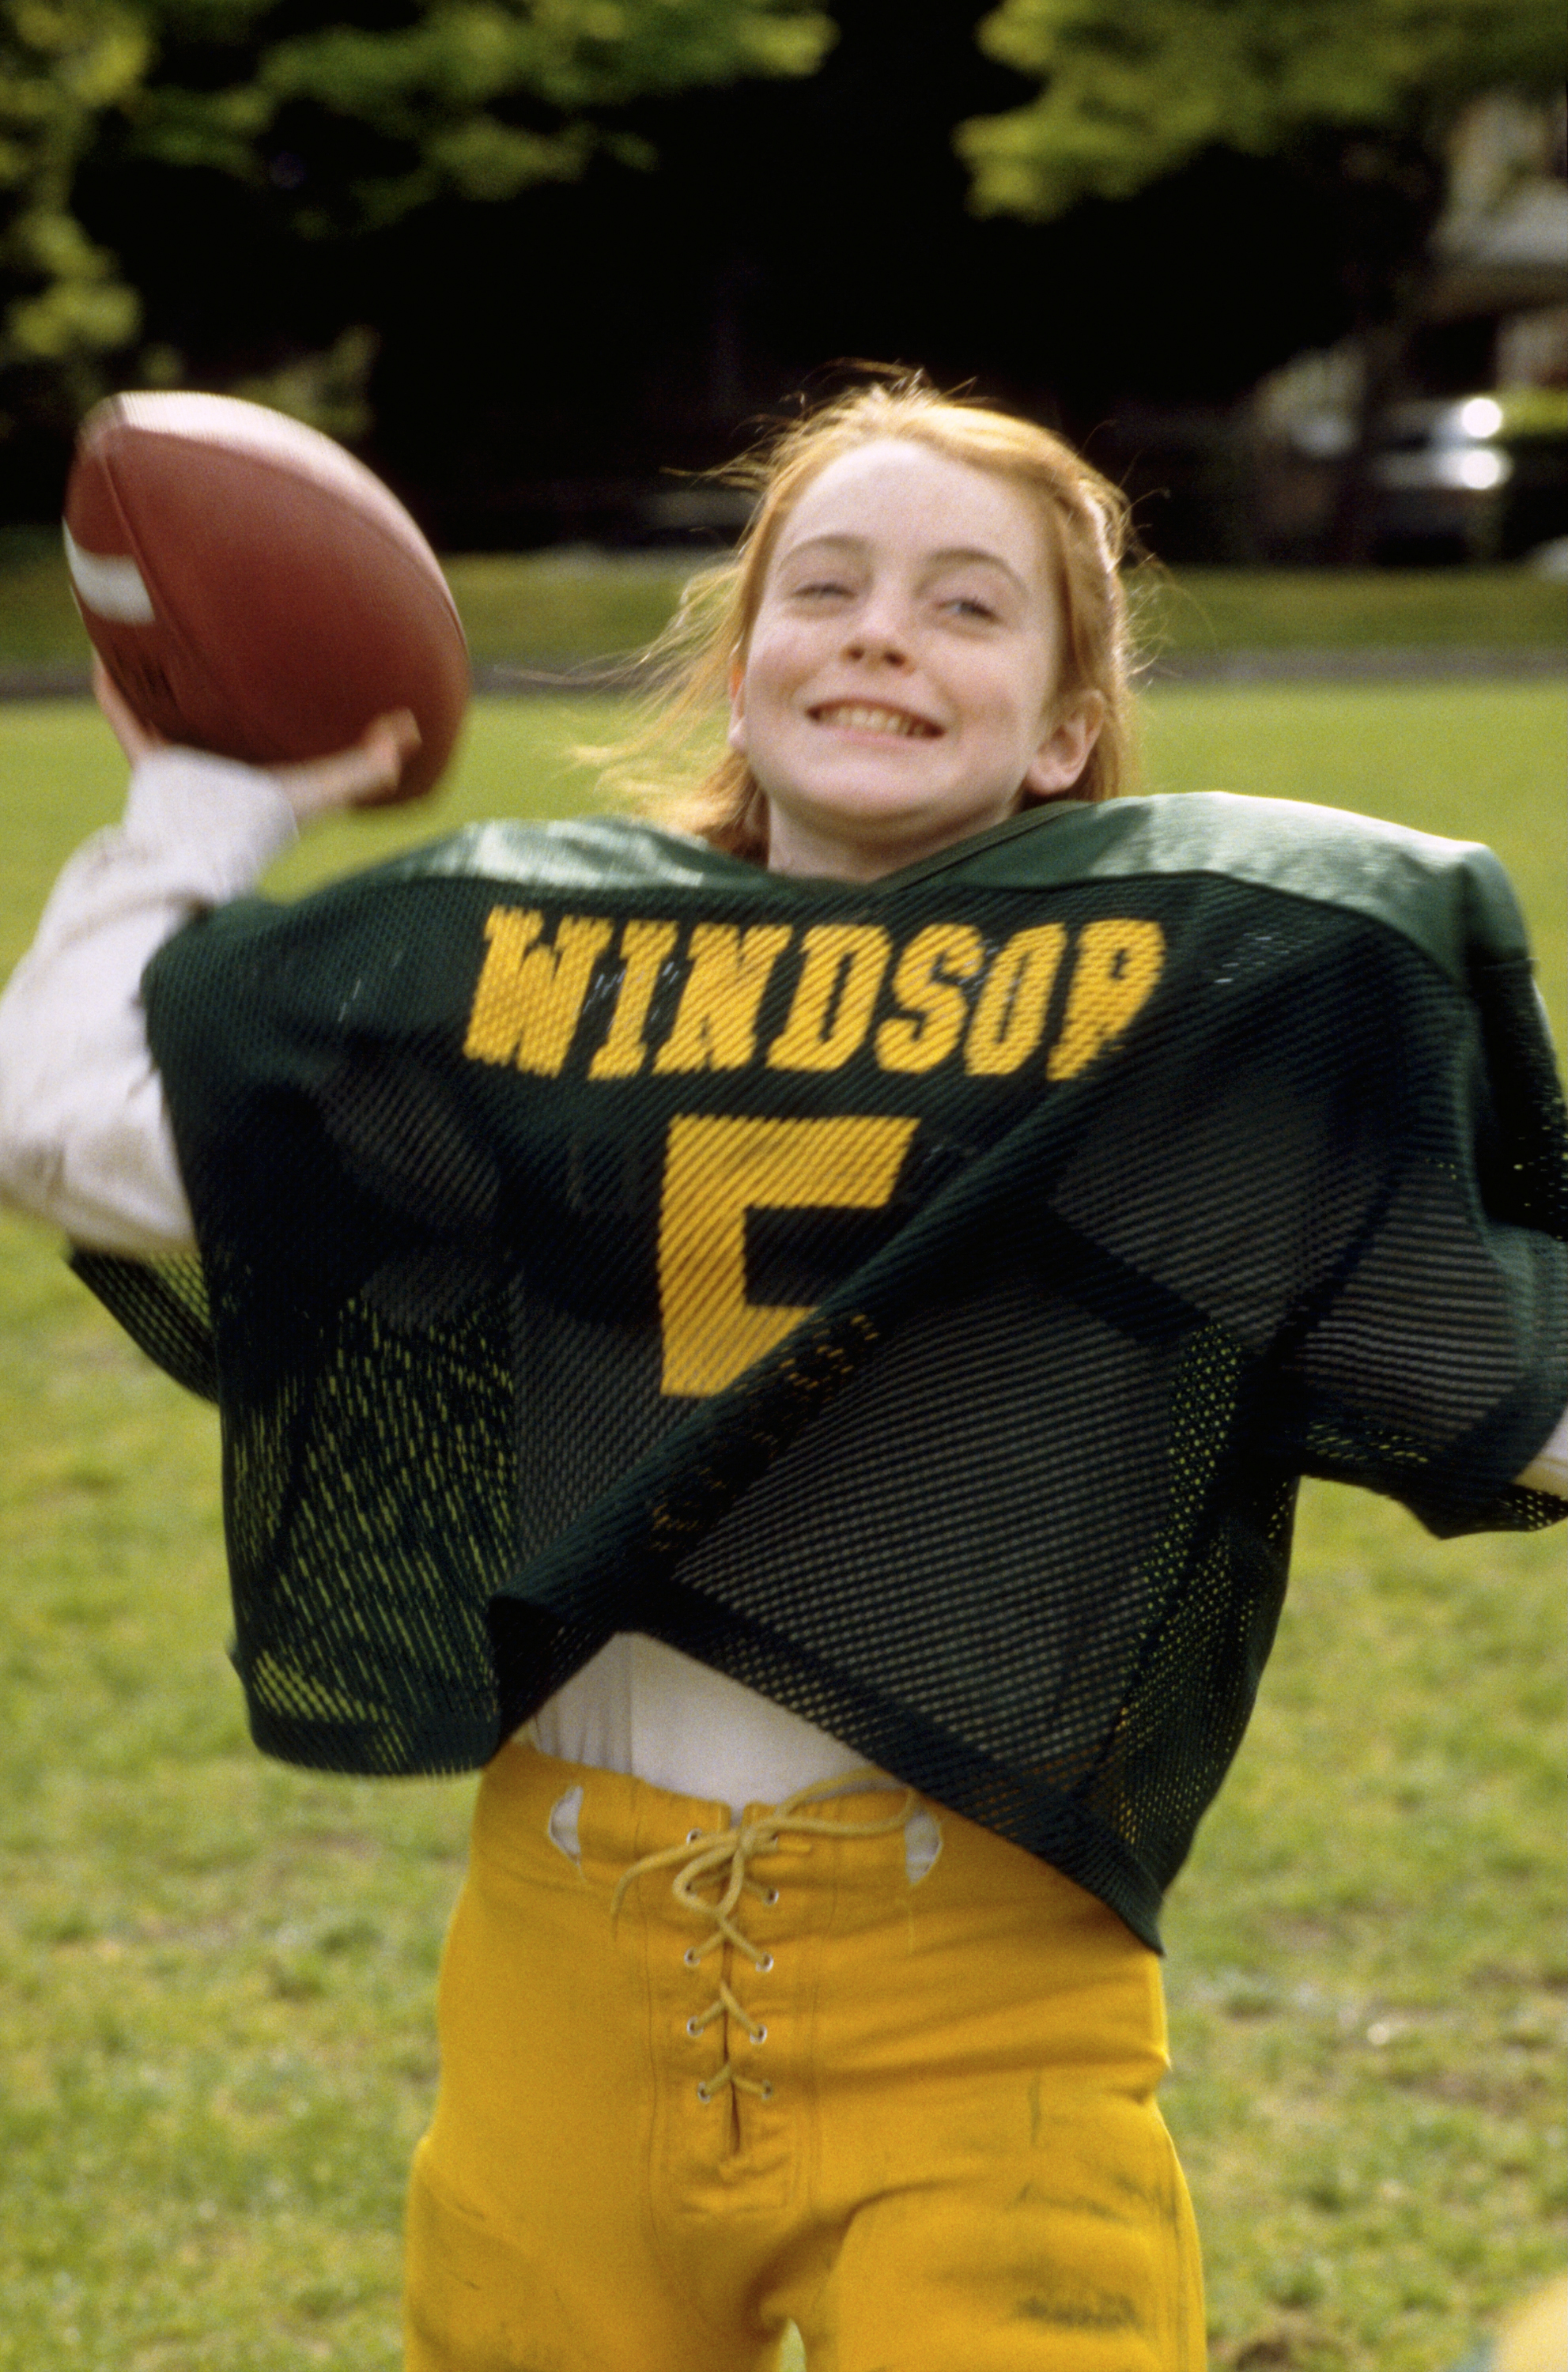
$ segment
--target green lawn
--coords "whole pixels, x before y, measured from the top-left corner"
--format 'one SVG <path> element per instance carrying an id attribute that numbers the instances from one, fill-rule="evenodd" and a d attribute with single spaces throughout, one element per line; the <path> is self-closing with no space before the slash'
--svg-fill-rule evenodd
<path id="1" fill-rule="evenodd" d="M 357 1784 L 296 1773 L 253 1755 L 223 1648 L 226 1623 L 213 1418 L 142 1362 L 62 1267 L 47 1236 L 0 1217 L 0 2287 L 2 2372 L 389 2372 L 396 2363 L 398 2223 L 405 2165 L 435 2079 L 431 1996 L 442 1924 L 459 1876 L 470 1784 Z M 1497 2309 L 1561 2262 L 1568 2192 L 1560 2027 L 1563 1998 L 1561 1554 L 1554 1536 L 1433 1543 L 1392 1506 L 1322 1488 L 1307 1493 L 1294 1592 L 1252 1736 L 1172 1900 L 1168 1971 L 1176 2069 L 1167 2099 L 1205 2228 L 1215 2363 L 1325 2372 L 1445 2372 Z M 1150 703 L 1146 744 L 1151 787 L 1218 786 L 1319 798 L 1495 842 L 1521 884 L 1562 1029 L 1565 916 L 1560 695 L 1529 686 L 1166 691 Z M 278 868 L 283 891 L 474 814 L 570 811 L 593 787 L 563 752 L 613 727 L 602 704 L 487 703 L 478 708 L 455 784 L 436 808 L 335 823 Z M 57 863 L 119 801 L 120 760 L 86 709 L 43 705 L 0 710 L 0 970 L 21 951 Z"/>
<path id="2" fill-rule="evenodd" d="M 1175 653 L 1246 648 L 1462 645 L 1504 647 L 1562 644 L 1568 639 L 1568 591 L 1520 567 L 1361 572 L 1206 569 L 1138 579 L 1135 598 L 1144 638 L 1155 650 Z M 445 563 L 476 660 L 566 665 L 631 651 L 655 636 L 671 613 L 693 561 L 676 553 L 609 554 L 575 547 L 524 555 L 458 555 Z M 71 597 L 58 540 L 51 529 L 0 530 L 0 663 L 87 662 L 87 641 Z"/>
<path id="3" fill-rule="evenodd" d="M 1156 588 L 1145 622 L 1155 646 L 1178 651 L 1239 649 L 1469 646 L 1504 648 L 1568 643 L 1568 591 L 1521 568 L 1355 571 L 1207 569 L 1176 571 Z"/>

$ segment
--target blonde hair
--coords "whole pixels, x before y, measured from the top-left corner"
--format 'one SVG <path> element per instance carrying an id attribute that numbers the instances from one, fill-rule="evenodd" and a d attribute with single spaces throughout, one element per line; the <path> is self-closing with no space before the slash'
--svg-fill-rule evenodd
<path id="1" fill-rule="evenodd" d="M 644 657 L 660 679 L 637 728 L 614 749 L 587 753 L 605 762 L 605 776 L 657 821 L 694 832 L 727 854 L 766 862 L 767 802 L 743 754 L 728 750 L 714 763 L 710 739 L 716 718 L 728 715 L 732 668 L 744 659 L 781 529 L 807 488 L 822 471 L 847 452 L 887 438 L 912 442 L 1012 483 L 1039 505 L 1047 526 L 1064 629 L 1058 710 L 1086 693 L 1097 694 L 1104 711 L 1098 737 L 1071 796 L 1098 802 L 1125 787 L 1134 763 L 1127 600 L 1119 568 L 1130 543 L 1129 506 L 1121 493 L 1054 434 L 1025 419 L 942 393 L 918 374 L 905 374 L 856 389 L 808 413 L 719 474 L 756 494 L 755 509 L 732 559 L 692 578 L 675 619 Z M 1045 804 L 1044 796 L 1024 789 L 1021 805 Z"/>

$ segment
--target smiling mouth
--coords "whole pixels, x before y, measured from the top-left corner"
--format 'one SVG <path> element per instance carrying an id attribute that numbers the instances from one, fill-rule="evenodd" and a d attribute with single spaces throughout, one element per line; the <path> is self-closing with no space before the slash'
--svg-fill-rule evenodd
<path id="1" fill-rule="evenodd" d="M 937 738 L 943 729 L 932 722 L 901 710 L 876 703 L 841 702 L 826 703 L 808 711 L 812 722 L 848 730 L 885 735 L 894 738 Z"/>

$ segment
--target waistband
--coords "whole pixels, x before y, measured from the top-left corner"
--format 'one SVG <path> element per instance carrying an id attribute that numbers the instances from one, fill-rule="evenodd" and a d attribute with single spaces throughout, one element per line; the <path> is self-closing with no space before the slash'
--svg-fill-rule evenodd
<path id="1" fill-rule="evenodd" d="M 559 1868 L 563 1856 L 615 1887 L 628 1868 L 654 1855 L 679 1858 L 683 1849 L 703 1841 L 713 1846 L 796 1806 L 791 1823 L 804 1817 L 812 1824 L 800 1833 L 832 1842 L 865 1842 L 868 1824 L 888 1843 L 888 1851 L 873 1857 L 890 1866 L 904 1859 L 900 1830 L 908 1821 L 936 1819 L 916 1791 L 871 1770 L 818 1783 L 781 1804 L 752 1802 L 739 1808 L 733 1820 L 727 1804 L 668 1790 L 633 1776 L 552 1756 L 519 1735 L 500 1750 L 484 1771 L 475 1814 L 476 1843 L 489 1858 L 523 1874 Z M 956 1816 L 941 1813 L 942 1827 Z"/>
<path id="2" fill-rule="evenodd" d="M 792 1802 L 812 1820 L 809 1830 L 783 1825 L 775 1850 L 788 1862 L 792 1895 L 832 1894 L 842 1916 L 856 1903 L 864 1916 L 901 1904 L 939 1866 L 944 1897 L 984 1923 L 991 1911 L 1010 1921 L 1025 1911 L 1062 1931 L 1103 1932 L 1143 1956 L 1149 1952 L 1109 1907 L 1035 1855 L 880 1773 L 867 1771 L 806 1789 Z M 637 1889 L 646 1915 L 656 1916 L 665 1904 L 679 1918 L 672 1894 L 674 1870 L 727 1835 L 784 1811 L 782 1805 L 748 1804 L 732 1824 L 727 1805 L 668 1791 L 633 1776 L 551 1756 L 520 1736 L 507 1743 L 485 1768 L 474 1813 L 474 1855 L 491 1867 L 527 1881 L 590 1883 L 610 1899 L 628 1870 L 654 1856 L 667 1857 L 671 1876 L 652 1876 Z"/>

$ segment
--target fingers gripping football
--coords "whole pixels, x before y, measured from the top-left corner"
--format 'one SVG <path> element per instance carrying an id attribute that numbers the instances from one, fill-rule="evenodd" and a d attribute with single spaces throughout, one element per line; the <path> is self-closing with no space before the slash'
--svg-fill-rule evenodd
<path id="1" fill-rule="evenodd" d="M 300 823 L 331 810 L 347 807 L 382 804 L 397 797 L 404 770 L 420 748 L 420 727 L 412 711 L 403 708 L 374 719 L 354 746 L 321 759 L 269 769 Z M 129 705 L 100 658 L 95 656 L 93 669 L 94 696 L 133 767 L 168 742 L 144 724 Z"/>
<path id="2" fill-rule="evenodd" d="M 390 803 L 400 796 L 400 784 L 405 768 L 419 750 L 421 735 L 413 712 L 404 708 L 375 719 L 354 747 L 323 759 L 271 770 L 300 822 L 334 808 Z"/>

